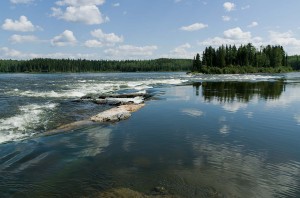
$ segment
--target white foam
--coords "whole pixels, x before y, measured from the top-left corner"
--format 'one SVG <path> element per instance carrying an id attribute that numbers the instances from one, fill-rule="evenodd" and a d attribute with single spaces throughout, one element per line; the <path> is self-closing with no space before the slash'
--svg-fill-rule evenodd
<path id="1" fill-rule="evenodd" d="M 48 104 L 41 105 L 33 104 L 19 107 L 20 113 L 20 114 L 7 118 L 0 119 L 0 143 L 8 141 L 11 141 L 25 138 L 26 137 L 31 136 L 34 134 L 33 129 L 41 123 L 41 118 L 44 113 L 48 110 L 53 109 L 57 106 L 57 104 L 51 103 L 46 103 Z"/>
<path id="2" fill-rule="evenodd" d="M 89 94 L 100 94 L 109 93 L 117 91 L 124 89 L 134 89 L 138 91 L 145 91 L 154 87 L 158 85 L 177 85 L 187 81 L 188 80 L 176 79 L 149 79 L 144 81 L 138 80 L 140 81 L 95 81 L 79 80 L 73 84 L 67 84 L 63 86 L 65 87 L 57 90 L 43 91 L 23 90 L 15 89 L 11 91 L 5 93 L 9 95 L 14 95 L 26 97 L 30 97 L 53 98 L 75 98 L 82 97 Z"/>
<path id="3" fill-rule="evenodd" d="M 33 97 L 50 98 L 68 98 L 81 97 L 85 95 L 85 93 L 75 90 L 62 91 L 62 92 L 53 91 L 39 92 L 28 90 L 30 91 L 22 91 L 24 92 L 18 91 L 20 92 L 12 95 L 18 95 L 28 97 Z"/>
<path id="4" fill-rule="evenodd" d="M 108 100 L 117 101 L 124 102 L 128 103 L 131 102 L 135 104 L 140 104 L 144 102 L 144 101 L 143 97 L 137 96 L 139 97 L 131 98 L 109 98 L 106 100 L 110 101 Z"/>

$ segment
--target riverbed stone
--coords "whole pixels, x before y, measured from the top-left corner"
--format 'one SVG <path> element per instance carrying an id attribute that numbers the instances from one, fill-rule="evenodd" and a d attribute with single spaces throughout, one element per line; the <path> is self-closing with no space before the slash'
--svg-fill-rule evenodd
<path id="1" fill-rule="evenodd" d="M 138 110 L 144 106 L 144 104 L 132 104 L 128 105 L 123 105 L 107 110 L 100 113 L 96 115 L 91 117 L 91 120 L 95 122 L 116 122 L 127 119 L 131 116 L 131 112 L 134 112 Z"/>

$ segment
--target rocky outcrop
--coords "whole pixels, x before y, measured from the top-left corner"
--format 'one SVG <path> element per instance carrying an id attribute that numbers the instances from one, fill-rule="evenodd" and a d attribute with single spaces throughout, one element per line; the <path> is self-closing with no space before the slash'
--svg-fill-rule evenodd
<path id="1" fill-rule="evenodd" d="M 94 103 L 104 105 L 117 106 L 121 105 L 136 104 L 140 104 L 144 102 L 144 98 L 139 96 L 132 98 L 111 98 L 99 99 L 93 100 Z"/>
<path id="2" fill-rule="evenodd" d="M 98 97 L 99 99 L 114 98 L 130 98 L 141 97 L 145 98 L 149 97 L 149 94 L 137 92 L 138 93 L 134 93 L 120 94 L 113 94 L 101 95 Z"/>
<path id="3" fill-rule="evenodd" d="M 134 93 L 116 94 L 108 94 L 97 96 L 96 98 L 91 96 L 84 96 L 79 99 L 74 100 L 71 102 L 84 102 L 88 101 L 92 102 L 96 104 L 103 105 L 116 106 L 132 104 L 139 104 L 143 103 L 145 99 L 149 98 L 152 96 L 150 94 L 137 92 L 138 93 Z"/>
<path id="4" fill-rule="evenodd" d="M 131 115 L 131 113 L 136 111 L 143 107 L 145 105 L 143 104 L 131 104 L 129 105 L 123 105 L 107 110 L 96 115 L 92 117 L 91 118 L 92 121 L 97 122 L 116 122 L 122 120 L 128 119 Z"/>

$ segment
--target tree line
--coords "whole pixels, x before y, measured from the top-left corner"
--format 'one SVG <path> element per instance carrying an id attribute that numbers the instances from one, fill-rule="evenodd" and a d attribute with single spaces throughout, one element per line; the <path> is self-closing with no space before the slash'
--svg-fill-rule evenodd
<path id="1" fill-rule="evenodd" d="M 192 59 L 170 59 L 164 58 L 152 60 L 104 60 L 66 59 L 62 59 L 36 58 L 38 59 L 24 60 L 20 61 L 14 60 L 0 60 L 0 72 L 14 73 L 19 72 L 31 72 L 35 73 L 44 72 L 129 72 L 168 71 L 190 71 L 192 64 Z"/>
<path id="2" fill-rule="evenodd" d="M 235 45 L 223 45 L 217 48 L 214 48 L 210 46 L 205 48 L 202 54 L 202 57 L 198 54 L 194 57 L 193 62 L 192 71 L 196 72 L 209 73 L 245 73 L 268 72 L 287 72 L 292 70 L 289 63 L 289 58 L 283 47 L 279 45 L 262 47 L 258 50 L 250 43 L 246 45 L 242 45 L 237 48 Z"/>

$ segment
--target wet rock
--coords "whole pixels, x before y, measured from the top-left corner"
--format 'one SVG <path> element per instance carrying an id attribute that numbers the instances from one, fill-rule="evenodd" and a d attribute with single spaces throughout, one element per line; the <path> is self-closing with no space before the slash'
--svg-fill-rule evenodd
<path id="1" fill-rule="evenodd" d="M 77 128 L 81 127 L 85 125 L 89 125 L 94 123 L 90 120 L 81 120 L 83 121 L 79 121 L 68 124 L 63 125 L 57 128 L 43 133 L 43 135 L 52 135 L 54 134 L 63 132 L 73 130 Z"/>
<path id="2" fill-rule="evenodd" d="M 133 104 L 129 105 L 123 105 L 107 110 L 96 115 L 92 117 L 91 118 L 92 121 L 97 122 L 116 122 L 127 119 L 131 116 L 131 112 L 134 112 L 138 110 L 144 106 L 144 104 Z"/>
<path id="3" fill-rule="evenodd" d="M 152 194 L 157 195 L 167 195 L 168 193 L 168 192 L 165 188 L 161 186 L 158 186 L 154 188 L 153 187 Z"/>
<path id="4" fill-rule="evenodd" d="M 115 106 L 123 105 L 122 104 L 122 102 L 121 101 L 113 100 L 101 99 L 97 99 L 92 101 L 96 104 L 104 105 Z"/>
<path id="5" fill-rule="evenodd" d="M 101 95 L 98 97 L 99 99 L 114 98 L 130 98 L 141 97 L 145 97 L 148 95 L 145 93 L 128 93 L 126 94 L 113 94 Z"/>

